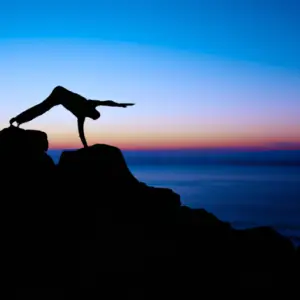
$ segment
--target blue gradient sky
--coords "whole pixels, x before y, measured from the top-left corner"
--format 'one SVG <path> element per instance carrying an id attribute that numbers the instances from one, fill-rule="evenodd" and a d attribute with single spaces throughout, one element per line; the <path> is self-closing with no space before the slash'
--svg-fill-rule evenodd
<path id="1" fill-rule="evenodd" d="M 111 99 L 121 102 L 135 102 L 136 106 L 128 108 L 101 108 L 102 117 L 98 120 L 86 122 L 86 135 L 89 143 L 109 143 L 125 148 L 252 146 L 292 146 L 300 148 L 300 2 L 292 0 L 288 1 L 237 1 L 223 0 L 197 1 L 193 0 L 111 1 L 31 1 L 12 0 L 1 3 L 0 18 L 0 77 L 1 97 L 0 126 L 5 127 L 11 117 L 44 99 L 55 85 L 62 85 L 89 98 L 97 99 Z M 38 128 L 47 131 L 52 147 L 80 146 L 75 118 L 61 107 L 56 107 L 50 113 L 22 126 L 26 128 Z"/>

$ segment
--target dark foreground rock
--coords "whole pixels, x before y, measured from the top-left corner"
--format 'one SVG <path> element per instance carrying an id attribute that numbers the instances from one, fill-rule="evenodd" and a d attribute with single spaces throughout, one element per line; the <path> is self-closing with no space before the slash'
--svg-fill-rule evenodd
<path id="1" fill-rule="evenodd" d="M 2 209 L 4 224 L 3 249 L 5 284 L 17 290 L 17 299 L 22 299 L 29 294 L 34 298 L 68 299 L 76 295 L 84 299 L 105 298 L 153 299 L 159 297 L 171 299 L 179 296 L 183 299 L 201 298 L 206 291 L 232 295 L 242 289 L 246 291 L 261 289 L 274 293 L 280 290 L 292 291 L 296 286 L 299 279 L 299 255 L 290 241 L 269 227 L 261 227 L 238 231 L 203 209 L 192 209 L 181 204 L 179 195 L 167 188 L 155 188 L 147 186 L 132 175 L 119 149 L 108 145 L 95 145 L 85 149 L 64 152 L 57 167 L 46 153 L 48 146 L 46 133 L 22 130 L 12 127 L 0 131 L 1 167 L 9 173 L 2 178 Z"/>

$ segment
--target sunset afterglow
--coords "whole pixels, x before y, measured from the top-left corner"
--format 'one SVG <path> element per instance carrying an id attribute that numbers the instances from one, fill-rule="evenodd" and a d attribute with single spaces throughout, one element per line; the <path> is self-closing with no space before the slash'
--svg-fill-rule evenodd
<path id="1" fill-rule="evenodd" d="M 205 4 L 194 4 L 198 1 L 184 1 L 184 12 L 177 2 L 166 11 L 166 1 L 153 1 L 151 8 L 141 2 L 135 2 L 126 6 L 124 1 L 115 1 L 114 10 L 111 5 L 89 0 L 92 10 L 76 5 L 69 6 L 68 1 L 52 1 L 50 9 L 31 1 L 17 1 L 20 9 L 11 14 L 16 5 L 6 2 L 0 13 L 0 27 L 6 29 L 0 32 L 0 69 L 1 103 L 0 122 L 2 127 L 7 126 L 10 118 L 45 99 L 56 85 L 61 85 L 88 98 L 104 100 L 111 99 L 120 102 L 135 102 L 136 106 L 125 108 L 98 107 L 102 117 L 98 121 L 87 120 L 85 126 L 88 143 L 107 143 L 126 149 L 233 147 L 255 147 L 300 148 L 300 63 L 299 58 L 300 42 L 295 37 L 299 29 L 299 21 L 292 10 L 287 18 L 275 5 L 258 2 L 250 7 L 249 1 L 235 6 L 226 1 L 215 1 L 215 5 Z M 48 134 L 51 148 L 68 148 L 81 147 L 75 117 L 61 107 L 56 107 L 47 114 L 21 127 L 45 130 Z M 51 17 L 43 16 L 44 9 L 51 10 L 55 17 Z M 114 22 L 109 20 L 108 11 L 114 11 Z M 286 33 L 277 29 L 284 23 Z M 28 18 L 29 11 L 35 14 Z M 268 23 L 261 18 L 263 13 Z"/>

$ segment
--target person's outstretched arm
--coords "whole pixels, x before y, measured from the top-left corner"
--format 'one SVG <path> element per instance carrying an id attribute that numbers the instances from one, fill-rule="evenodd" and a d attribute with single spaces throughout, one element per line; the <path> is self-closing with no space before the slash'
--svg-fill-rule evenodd
<path id="1" fill-rule="evenodd" d="M 111 100 L 102 100 L 104 101 L 96 100 L 87 100 L 89 101 L 95 106 L 93 107 L 102 106 L 119 107 L 123 107 L 123 108 L 125 107 L 134 105 L 134 103 L 118 103 Z"/>
<path id="2" fill-rule="evenodd" d="M 84 126 L 85 118 L 83 117 L 79 117 L 77 120 L 79 136 L 84 147 L 85 148 L 89 147 L 88 146 L 85 136 L 84 131 Z"/>

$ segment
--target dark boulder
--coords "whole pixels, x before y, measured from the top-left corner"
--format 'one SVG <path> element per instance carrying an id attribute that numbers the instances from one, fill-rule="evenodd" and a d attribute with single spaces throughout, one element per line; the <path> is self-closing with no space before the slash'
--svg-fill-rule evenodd
<path id="1" fill-rule="evenodd" d="M 83 197 L 91 200 L 99 205 L 103 205 L 111 207 L 124 206 L 131 209 L 134 207 L 142 209 L 142 206 L 148 210 L 161 208 L 162 209 L 173 207 L 179 207 L 181 204 L 179 195 L 167 188 L 158 188 L 150 187 L 136 179 L 130 171 L 128 167 L 121 151 L 117 148 L 112 146 L 101 144 L 97 144 L 92 146 L 73 151 L 64 151 L 62 154 L 58 164 L 58 170 L 61 182 L 64 186 L 68 186 L 68 191 L 72 194 Z M 100 200 L 108 197 L 111 199 L 110 202 Z"/>
<path id="2" fill-rule="evenodd" d="M 115 147 L 103 144 L 97 144 L 87 148 L 83 148 L 78 150 L 68 151 L 64 151 L 61 155 L 58 165 L 60 172 L 72 176 L 72 180 L 88 182 L 92 185 L 95 184 L 100 185 L 103 187 L 120 185 L 125 186 L 130 186 L 137 183 L 137 181 L 129 170 L 121 151 Z"/>
<path id="3" fill-rule="evenodd" d="M 1 202 L 2 220 L 4 227 L 2 238 L 3 245 L 2 250 L 5 261 L 3 265 L 3 271 L 14 285 L 20 287 L 51 287 L 58 283 L 59 274 L 55 274 L 60 266 L 63 274 L 63 266 L 59 263 L 63 247 L 55 242 L 54 238 L 59 239 L 64 229 L 63 225 L 66 214 L 62 209 L 62 204 L 58 205 L 56 185 L 56 167 L 51 157 L 47 155 L 48 143 L 46 132 L 34 130 L 27 130 L 11 126 L 0 131 L 0 165 L 2 174 L 1 181 Z"/>
<path id="4" fill-rule="evenodd" d="M 1 152 L 10 149 L 10 151 L 25 151 L 29 153 L 31 152 L 37 154 L 42 152 L 46 152 L 48 149 L 48 143 L 47 134 L 44 132 L 36 130 L 27 130 L 17 127 L 12 126 L 3 129 L 0 133 Z"/>
<path id="5" fill-rule="evenodd" d="M 41 173 L 48 174 L 49 171 L 53 171 L 54 167 L 54 161 L 45 153 L 48 149 L 48 142 L 47 135 L 45 132 L 34 130 L 27 130 L 12 126 L 11 126 L 0 131 L 0 165 L 5 174 L 13 175 L 14 174 L 18 177 L 24 179 L 28 179 L 32 176 L 36 175 L 36 178 L 40 178 Z"/>
<path id="6" fill-rule="evenodd" d="M 44 218 L 40 212 L 49 212 L 53 207 L 53 200 L 55 181 L 55 175 L 56 167 L 51 157 L 46 152 L 48 149 L 48 141 L 46 132 L 34 130 L 27 130 L 11 126 L 0 131 L 0 163 L 2 175 L 1 180 L 1 185 L 2 193 L 9 196 L 2 204 L 7 210 L 8 215 L 12 213 L 13 219 L 17 219 L 27 225 L 31 223 L 34 228 L 38 228 L 37 224 Z M 51 202 L 48 200 L 52 198 Z"/>
<path id="7" fill-rule="evenodd" d="M 71 215 L 75 217 L 81 232 L 92 234 L 99 227 L 106 226 L 110 221 L 115 224 L 122 223 L 134 223 L 139 222 L 144 224 L 151 221 L 151 227 L 156 222 L 169 222 L 170 219 L 174 219 L 181 204 L 179 195 L 172 191 L 171 189 L 150 187 L 143 183 L 138 181 L 129 170 L 122 153 L 118 148 L 109 145 L 97 144 L 92 146 L 73 151 L 64 151 L 62 154 L 58 164 L 58 173 L 61 190 L 65 192 L 64 198 L 72 199 L 70 202 L 70 208 L 73 212 Z M 93 228 L 89 231 L 87 228 Z"/>

